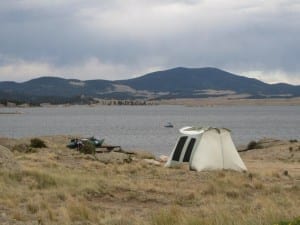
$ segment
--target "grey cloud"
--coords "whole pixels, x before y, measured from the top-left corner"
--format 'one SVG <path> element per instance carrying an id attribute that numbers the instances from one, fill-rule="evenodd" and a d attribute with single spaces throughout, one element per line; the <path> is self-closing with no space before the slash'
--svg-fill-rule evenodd
<path id="1" fill-rule="evenodd" d="M 88 1 L 64 1 L 53 4 L 49 1 L 42 1 L 38 4 L 34 1 L 27 0 L 23 5 L 18 1 L 0 1 L 0 67 L 19 59 L 28 62 L 37 62 L 48 63 L 54 68 L 61 68 L 77 66 L 92 58 L 96 58 L 102 63 L 112 65 L 124 65 L 129 77 L 131 71 L 137 75 L 138 71 L 146 71 L 150 68 L 167 68 L 175 66 L 214 66 L 234 71 L 244 71 L 259 70 L 268 72 L 275 71 L 281 71 L 292 76 L 299 76 L 300 65 L 297 61 L 300 57 L 299 37 L 300 33 L 300 13 L 299 1 L 275 1 L 264 6 L 260 0 L 245 4 L 237 3 L 239 1 L 232 0 L 223 5 L 217 5 L 218 1 L 177 0 L 153 1 L 140 0 Z"/>
<path id="2" fill-rule="evenodd" d="M 138 49 L 143 47 L 135 41 L 128 40 L 118 37 L 113 40 L 105 33 L 100 31 L 91 32 L 81 25 L 76 13 L 86 5 L 82 3 L 82 7 L 74 6 L 66 9 L 58 7 L 50 8 L 36 8 L 24 9 L 14 8 L 0 15 L 0 25 L 3 31 L 0 35 L 0 53 L 17 59 L 17 57 L 28 60 L 33 60 L 49 61 L 56 64 L 72 64 L 90 57 L 98 57 L 104 60 L 111 61 L 116 61 L 123 60 L 126 62 L 136 54 Z M 108 6 L 97 5 L 101 9 Z"/>

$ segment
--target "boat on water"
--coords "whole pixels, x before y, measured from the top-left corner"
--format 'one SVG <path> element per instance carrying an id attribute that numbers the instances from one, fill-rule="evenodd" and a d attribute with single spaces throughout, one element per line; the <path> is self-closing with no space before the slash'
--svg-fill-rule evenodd
<path id="1" fill-rule="evenodd" d="M 163 126 L 166 128 L 173 128 L 175 126 L 170 122 L 169 122 L 165 125 Z"/>

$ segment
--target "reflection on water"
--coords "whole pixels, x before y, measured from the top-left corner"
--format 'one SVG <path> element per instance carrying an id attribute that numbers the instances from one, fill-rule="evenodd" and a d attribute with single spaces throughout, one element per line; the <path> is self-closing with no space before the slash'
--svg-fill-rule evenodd
<path id="1" fill-rule="evenodd" d="M 300 129 L 300 106 L 229 106 L 207 107 L 162 106 L 100 106 L 96 107 L 78 106 L 71 107 L 30 108 L 20 109 L 1 109 L 2 112 L 11 111 L 11 112 L 22 111 L 22 114 L 0 114 L 0 136 L 15 137 L 36 136 L 58 134 L 63 134 L 104 137 L 107 143 L 116 144 L 128 149 L 143 149 L 151 151 L 156 154 L 168 154 L 171 150 L 177 138 L 179 128 L 190 125 L 224 127 L 231 129 L 233 138 L 236 144 L 246 144 L 251 140 L 255 140 L 265 137 L 270 137 L 286 139 L 299 139 Z M 175 128 L 166 128 L 164 127 L 167 122 L 171 122 Z"/>

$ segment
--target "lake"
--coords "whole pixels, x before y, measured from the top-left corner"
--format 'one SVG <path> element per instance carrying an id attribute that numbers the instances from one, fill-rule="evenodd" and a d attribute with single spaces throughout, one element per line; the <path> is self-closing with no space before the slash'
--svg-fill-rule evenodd
<path id="1" fill-rule="evenodd" d="M 184 126 L 194 125 L 195 126 L 204 126 L 225 127 L 231 129 L 234 142 L 238 145 L 247 143 L 252 140 L 256 140 L 266 137 L 285 139 L 299 139 L 300 131 L 300 106 L 226 106 L 204 107 L 166 106 L 161 105 L 157 106 L 98 106 L 94 107 L 84 106 L 58 107 L 24 108 L 1 108 L 0 112 L 13 112 L 18 111 L 22 114 L 0 114 L 0 136 L 11 137 L 16 138 L 59 134 L 104 137 L 107 143 L 117 145 L 121 145 L 124 149 L 145 150 L 150 151 L 157 155 L 164 154 L 169 154 L 175 143 L 178 136 L 178 129 Z M 165 128 L 164 125 L 171 121 L 175 128 Z"/>

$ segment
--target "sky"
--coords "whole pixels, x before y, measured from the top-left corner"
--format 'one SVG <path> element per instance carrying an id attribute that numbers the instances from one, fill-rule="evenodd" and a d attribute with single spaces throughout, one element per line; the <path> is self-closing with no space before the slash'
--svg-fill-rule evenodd
<path id="1" fill-rule="evenodd" d="M 76 0 L 0 0 L 0 81 L 10 80 L 20 82 L 42 76 L 57 76 L 67 78 L 74 78 L 82 80 L 97 79 L 115 80 L 135 77 L 154 71 L 168 69 L 179 66 L 196 68 L 205 67 L 216 67 L 237 74 L 257 78 L 269 83 L 286 82 L 293 84 L 300 84 L 300 0 L 254 0 L 248 1 L 232 0 Z"/>

